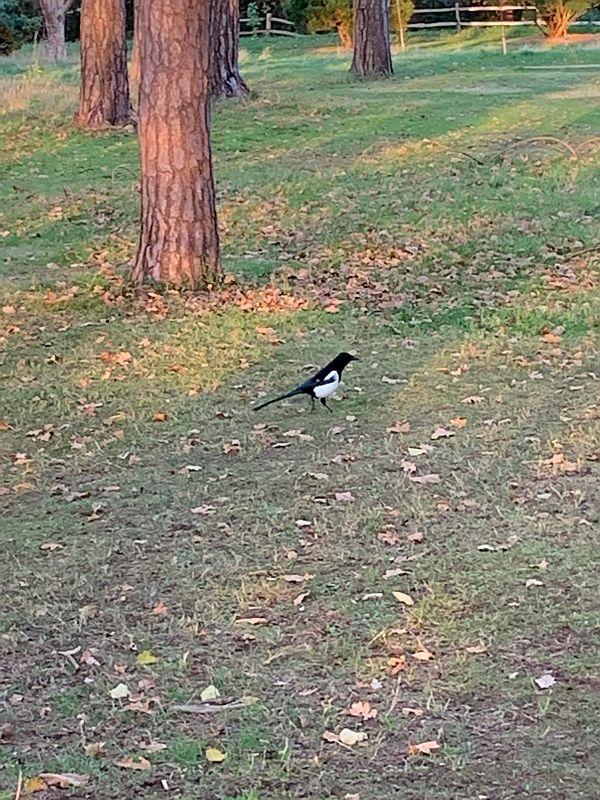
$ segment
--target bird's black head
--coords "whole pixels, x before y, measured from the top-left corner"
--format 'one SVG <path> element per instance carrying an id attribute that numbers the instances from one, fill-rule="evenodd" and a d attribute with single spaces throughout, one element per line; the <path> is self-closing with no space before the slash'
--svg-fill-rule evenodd
<path id="1" fill-rule="evenodd" d="M 351 361 L 358 360 L 356 356 L 346 352 L 342 352 L 335 358 L 333 363 L 339 374 L 341 375 L 342 371 Z"/>

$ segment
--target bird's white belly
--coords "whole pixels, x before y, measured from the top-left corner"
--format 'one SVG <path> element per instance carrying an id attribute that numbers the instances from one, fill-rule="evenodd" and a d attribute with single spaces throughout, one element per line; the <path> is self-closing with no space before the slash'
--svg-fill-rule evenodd
<path id="1" fill-rule="evenodd" d="M 314 395 L 317 399 L 326 398 L 332 395 L 338 388 L 340 381 L 337 372 L 333 371 L 325 378 L 325 382 L 321 385 L 315 387 L 313 391 Z"/>

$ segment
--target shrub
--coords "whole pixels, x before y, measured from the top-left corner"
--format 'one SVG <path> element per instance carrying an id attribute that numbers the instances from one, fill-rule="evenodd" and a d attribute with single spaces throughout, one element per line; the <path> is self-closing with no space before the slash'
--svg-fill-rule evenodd
<path id="1" fill-rule="evenodd" d="M 553 38 L 564 38 L 567 34 L 569 25 L 593 6 L 595 2 L 590 2 L 590 0 L 544 0 L 536 3 L 538 9 L 548 28 L 548 35 Z"/>

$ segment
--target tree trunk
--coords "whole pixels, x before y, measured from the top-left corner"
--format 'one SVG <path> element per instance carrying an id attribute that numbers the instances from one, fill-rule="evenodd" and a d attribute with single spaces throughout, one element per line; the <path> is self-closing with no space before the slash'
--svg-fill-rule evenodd
<path id="1" fill-rule="evenodd" d="M 139 55 L 140 51 L 139 34 L 139 4 L 140 0 L 134 0 L 134 34 L 133 49 L 130 72 L 130 81 L 133 93 L 136 98 L 139 91 L 140 79 L 140 59 Z"/>
<path id="2" fill-rule="evenodd" d="M 351 69 L 357 76 L 364 77 L 376 75 L 389 75 L 393 74 L 390 45 L 389 26 L 389 0 L 354 0 L 354 55 Z"/>
<path id="3" fill-rule="evenodd" d="M 344 49 L 350 50 L 353 44 L 351 27 L 349 23 L 345 21 L 337 22 L 336 28 L 340 41 L 340 46 Z"/>
<path id="4" fill-rule="evenodd" d="M 83 128 L 95 129 L 126 124 L 131 121 L 131 111 L 128 82 L 125 14 L 125 0 L 83 0 L 81 12 L 81 78 L 79 110 L 76 116 L 76 123 Z"/>
<path id="5" fill-rule="evenodd" d="M 237 97 L 249 95 L 249 90 L 239 71 L 239 0 L 211 0 L 211 39 L 212 45 L 210 79 L 210 93 L 212 97 Z"/>
<path id="6" fill-rule="evenodd" d="M 58 61 L 65 60 L 67 56 L 65 37 L 65 14 L 67 9 L 72 3 L 65 3 L 65 0 L 39 0 L 40 9 L 44 20 L 45 36 L 45 52 L 48 59 L 54 61 Z"/>
<path id="7" fill-rule="evenodd" d="M 564 4 L 560 3 L 555 6 L 552 6 L 546 18 L 546 22 L 548 26 L 548 36 L 551 38 L 566 38 L 569 26 L 576 16 L 574 12 Z"/>
<path id="8" fill-rule="evenodd" d="M 139 11 L 141 80 L 140 89 L 139 127 L 141 154 L 141 219 L 140 238 L 132 277 L 138 285 L 147 279 L 170 284 L 211 287 L 221 276 L 214 182 L 213 178 L 210 135 L 209 59 L 210 53 L 210 0 L 142 0 Z"/>

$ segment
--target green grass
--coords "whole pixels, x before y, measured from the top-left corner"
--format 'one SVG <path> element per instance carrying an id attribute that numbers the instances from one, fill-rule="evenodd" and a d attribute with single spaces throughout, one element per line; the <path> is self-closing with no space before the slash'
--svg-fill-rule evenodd
<path id="1" fill-rule="evenodd" d="M 593 47 L 537 48 L 514 41 L 502 58 L 496 32 L 477 36 L 469 31 L 458 37 L 415 38 L 407 54 L 395 56 L 396 76 L 389 81 L 355 82 L 329 39 L 244 42 L 244 74 L 254 92 L 250 102 L 218 104 L 213 124 L 224 263 L 239 285 L 214 306 L 176 292 L 134 298 L 123 281 L 136 245 L 138 163 L 135 133 L 84 134 L 70 126 L 78 89 L 75 60 L 60 68 L 32 66 L 26 54 L 0 62 L 0 421 L 0 589 L 0 722 L 15 726 L 2 746 L 0 797 L 14 797 L 18 781 L 46 772 L 76 772 L 91 776 L 72 796 L 98 799 L 166 796 L 218 800 L 279 800 L 302 797 L 422 800 L 468 798 L 590 798 L 600 794 L 594 755 L 597 726 L 598 582 L 596 572 L 600 448 L 598 240 L 600 69 L 568 70 L 563 66 L 598 63 Z M 250 408 L 263 392 L 283 390 L 313 364 L 322 364 L 341 348 L 359 351 L 333 415 L 311 414 L 300 400 L 253 414 Z M 208 715 L 180 712 L 210 684 L 241 704 Z M 322 740 L 323 733 L 346 727 L 367 732 L 367 743 L 351 748 Z M 346 711 L 355 701 L 369 701 L 378 716 L 361 722 Z M 431 756 L 409 756 L 408 745 L 433 740 L 441 745 Z M 146 771 L 117 766 L 126 756 L 151 761 Z M 131 705 L 108 694 L 120 682 L 129 686 Z M 138 664 L 136 654 L 150 648 L 159 660 L 150 667 Z M 543 691 L 533 681 L 548 670 L 557 681 Z M 228 754 L 222 763 L 207 763 L 207 746 Z M 84 746 L 103 741 L 105 754 L 94 758 Z M 395 600 L 393 591 L 411 595 L 412 607 Z M 456 435 L 430 439 L 440 425 Z M 435 473 L 439 482 L 411 481 Z"/>

